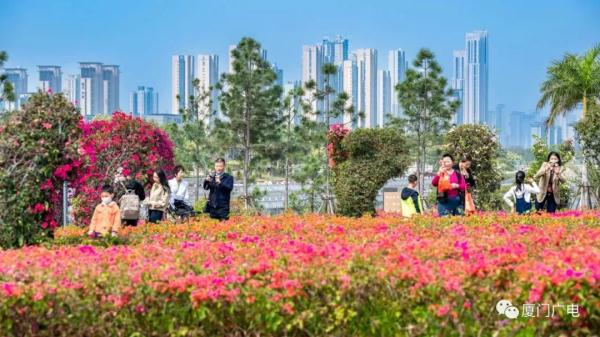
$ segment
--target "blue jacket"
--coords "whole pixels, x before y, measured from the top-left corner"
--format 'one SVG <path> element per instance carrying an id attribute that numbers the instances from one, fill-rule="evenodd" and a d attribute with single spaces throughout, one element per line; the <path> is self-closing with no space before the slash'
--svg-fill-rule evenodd
<path id="1" fill-rule="evenodd" d="M 210 181 L 205 180 L 203 184 L 203 188 L 210 191 L 209 194 L 209 198 L 205 208 L 205 212 L 210 214 L 211 218 L 226 219 L 229 217 L 230 199 L 231 192 L 234 184 L 234 180 L 232 176 L 224 172 L 221 176 L 221 181 L 218 185 L 214 180 Z"/>

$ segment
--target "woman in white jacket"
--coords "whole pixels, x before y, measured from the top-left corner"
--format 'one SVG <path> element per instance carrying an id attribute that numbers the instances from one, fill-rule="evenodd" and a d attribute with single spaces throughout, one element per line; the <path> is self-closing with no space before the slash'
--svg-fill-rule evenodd
<path id="1" fill-rule="evenodd" d="M 540 189 L 533 179 L 529 178 L 525 184 L 525 173 L 522 171 L 517 171 L 515 179 L 515 185 L 508 190 L 503 197 L 505 201 L 511 208 L 512 212 L 516 212 L 520 214 L 528 213 L 531 209 L 531 194 L 535 194 L 540 193 Z"/>

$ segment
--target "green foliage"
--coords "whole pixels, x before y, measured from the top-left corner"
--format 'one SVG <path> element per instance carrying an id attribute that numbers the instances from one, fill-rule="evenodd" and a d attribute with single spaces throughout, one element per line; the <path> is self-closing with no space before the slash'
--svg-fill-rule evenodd
<path id="1" fill-rule="evenodd" d="M 576 136 L 578 141 L 581 145 L 584 156 L 587 158 L 592 165 L 600 166 L 600 106 L 596 105 L 592 105 L 584 121 L 577 122 L 576 129 L 577 132 Z"/>
<path id="2" fill-rule="evenodd" d="M 486 210 L 501 208 L 501 198 L 494 197 L 494 193 L 500 186 L 502 179 L 502 175 L 499 169 L 500 146 L 494 133 L 488 126 L 480 124 L 466 124 L 455 127 L 446 134 L 444 148 L 445 152 L 452 154 L 457 161 L 464 154 L 468 154 L 473 158 L 471 169 L 476 180 L 476 187 L 473 192 L 474 197 L 477 207 Z"/>
<path id="3" fill-rule="evenodd" d="M 417 174 L 419 178 L 419 191 L 423 196 L 423 178 L 425 166 L 428 161 L 428 150 L 441 143 L 442 139 L 439 135 L 448 128 L 451 117 L 461 104 L 454 99 L 452 91 L 448 86 L 447 80 L 442 75 L 442 68 L 437 62 L 433 53 L 427 49 L 421 49 L 413 63 L 413 68 L 407 70 L 405 80 L 396 86 L 397 95 L 406 117 L 398 121 L 393 121 L 394 125 L 400 125 L 417 150 Z"/>
<path id="4" fill-rule="evenodd" d="M 575 149 L 573 145 L 572 141 L 568 140 L 562 143 L 557 146 L 548 146 L 544 139 L 534 135 L 534 143 L 532 146 L 532 151 L 534 159 L 530 164 L 527 173 L 528 177 L 533 177 L 538 171 L 541 167 L 543 163 L 547 161 L 549 152 L 554 151 L 559 153 L 562 161 L 563 167 L 573 159 L 575 155 Z"/>
<path id="5" fill-rule="evenodd" d="M 334 183 L 334 192 L 337 198 L 337 212 L 342 215 L 353 216 L 360 216 L 366 213 L 375 214 L 374 200 L 378 192 L 389 179 L 400 176 L 410 164 L 407 157 L 408 151 L 405 138 L 397 129 L 384 128 L 382 129 L 360 129 L 350 132 L 341 142 L 341 150 L 347 153 L 347 159 L 335 163 L 334 172 L 335 176 Z"/>
<path id="6" fill-rule="evenodd" d="M 552 125 L 556 117 L 575 110 L 580 103 L 583 105 L 584 118 L 590 105 L 595 104 L 595 100 L 600 96 L 600 45 L 596 45 L 583 55 L 579 55 L 568 53 L 564 55 L 563 59 L 554 61 L 547 69 L 547 79 L 542 83 L 541 90 L 542 96 L 537 104 L 539 109 L 550 104 L 550 113 L 547 122 L 548 125 Z"/>
<path id="7" fill-rule="evenodd" d="M 9 82 L 6 74 L 0 74 L 0 99 L 5 100 L 10 102 L 15 101 L 16 98 L 14 92 L 12 83 Z M 0 69 L 2 69 L 4 64 L 8 59 L 8 54 L 4 51 L 0 51 Z"/>
<path id="8" fill-rule="evenodd" d="M 259 43 L 251 38 L 244 37 L 232 52 L 233 62 L 233 72 L 229 74 L 224 74 L 219 87 L 223 89 L 220 98 L 221 108 L 227 119 L 217 124 L 221 132 L 222 137 L 234 151 L 236 158 L 242 161 L 243 189 L 243 194 L 246 198 L 246 208 L 251 205 L 249 189 L 251 172 L 254 168 L 253 162 L 261 160 L 261 158 L 275 153 L 278 126 L 281 124 L 280 111 L 281 86 L 276 85 L 276 75 L 271 66 L 261 55 L 261 47 Z"/>
<path id="9" fill-rule="evenodd" d="M 14 247 L 37 242 L 41 237 L 49 235 L 45 231 L 54 229 L 60 220 L 62 182 L 67 179 L 71 169 L 70 164 L 76 156 L 77 142 L 82 133 L 78 126 L 81 116 L 72 104 L 67 101 L 61 94 L 51 94 L 39 92 L 32 95 L 22 110 L 10 113 L 2 122 L 0 130 L 0 247 Z"/>

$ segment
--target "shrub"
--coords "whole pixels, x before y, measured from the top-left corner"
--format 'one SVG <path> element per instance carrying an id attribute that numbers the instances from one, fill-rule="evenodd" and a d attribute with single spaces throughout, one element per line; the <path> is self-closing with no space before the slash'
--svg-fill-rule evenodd
<path id="1" fill-rule="evenodd" d="M 173 154 L 173 144 L 166 133 L 154 124 L 145 121 L 138 117 L 133 117 L 117 111 L 109 120 L 95 120 L 82 125 L 83 136 L 80 146 L 80 164 L 77 168 L 76 178 L 71 181 L 71 185 L 75 190 L 75 196 L 73 200 L 74 212 L 76 222 L 81 225 L 87 225 L 90 219 L 94 208 L 98 201 L 100 191 L 103 184 L 112 184 L 117 167 L 124 167 L 124 174 L 130 174 L 143 184 L 150 185 L 154 170 L 163 168 L 168 174 L 174 169 Z"/>
<path id="2" fill-rule="evenodd" d="M 337 213 L 348 216 L 359 216 L 365 213 L 375 214 L 374 201 L 378 192 L 389 179 L 400 176 L 405 171 L 409 164 L 408 150 L 405 138 L 397 129 L 385 128 L 374 128 L 372 129 L 360 129 L 347 133 L 341 133 L 334 130 L 330 133 L 329 141 L 334 141 L 330 146 L 330 162 L 333 167 L 334 177 L 333 190 L 336 196 Z"/>
<path id="3" fill-rule="evenodd" d="M 32 95 L 28 102 L 21 110 L 12 112 L 2 120 L 0 128 L 0 208 L 0 246 L 5 247 L 21 246 L 36 242 L 41 236 L 50 234 L 61 220 L 61 194 L 63 187 L 63 182 L 73 175 L 73 167 L 77 165 L 76 148 L 81 132 L 78 126 L 81 120 L 81 116 L 72 104 L 60 94 L 45 93 L 40 91 Z"/>

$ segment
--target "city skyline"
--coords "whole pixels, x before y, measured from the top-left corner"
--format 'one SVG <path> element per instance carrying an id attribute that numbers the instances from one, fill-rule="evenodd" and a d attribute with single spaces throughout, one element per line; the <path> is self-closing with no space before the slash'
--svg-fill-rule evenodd
<path id="1" fill-rule="evenodd" d="M 229 45 L 236 43 L 244 36 L 256 38 L 269 53 L 269 60 L 284 71 L 283 82 L 301 80 L 302 46 L 317 42 L 325 36 L 342 35 L 350 41 L 350 50 L 365 49 L 378 49 L 377 64 L 387 64 L 388 50 L 403 49 L 410 65 L 420 47 L 432 49 L 444 70 L 444 77 L 452 79 L 452 51 L 461 48 L 467 32 L 484 29 L 491 33 L 493 46 L 490 51 L 488 111 L 500 103 L 506 104 L 508 110 L 532 111 L 539 96 L 539 85 L 544 78 L 547 65 L 567 52 L 582 52 L 597 42 L 600 24 L 593 16 L 600 11 L 600 4 L 591 0 L 549 4 L 542 1 L 523 3 L 481 3 L 474 1 L 450 1 L 442 3 L 422 3 L 377 1 L 361 6 L 337 1 L 325 2 L 308 2 L 291 13 L 291 5 L 268 1 L 250 4 L 239 1 L 192 2 L 186 1 L 171 3 L 159 0 L 150 1 L 143 7 L 111 1 L 84 3 L 72 1 L 48 2 L 27 0 L 3 4 L 0 16 L 0 40 L 10 57 L 5 68 L 27 68 L 29 72 L 29 92 L 37 86 L 36 66 L 48 64 L 62 66 L 62 77 L 78 74 L 78 61 L 90 61 L 121 65 L 121 90 L 119 107 L 128 109 L 128 94 L 141 85 L 150 86 L 167 98 L 171 90 L 171 68 L 168 61 L 172 55 L 217 54 L 221 60 L 221 73 L 225 68 Z M 159 112 L 170 112 L 171 99 L 162 99 Z M 203 34 L 193 27 L 201 21 L 210 34 Z M 335 16 L 315 15 L 319 13 L 336 12 Z M 244 17 L 251 7 L 253 15 L 250 19 Z M 161 18 L 147 21 L 147 16 Z M 309 17 L 311 25 L 303 24 Z"/>

